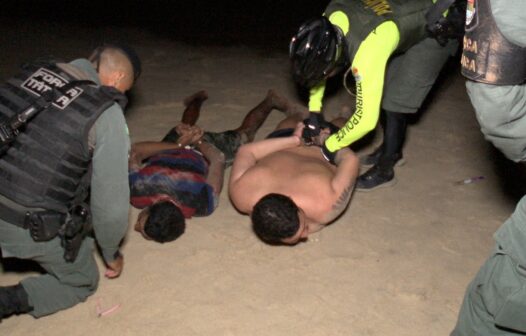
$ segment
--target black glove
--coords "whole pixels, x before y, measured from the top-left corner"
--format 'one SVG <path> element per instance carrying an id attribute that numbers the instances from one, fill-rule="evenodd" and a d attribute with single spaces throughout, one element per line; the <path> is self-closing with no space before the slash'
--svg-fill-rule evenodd
<path id="1" fill-rule="evenodd" d="M 303 140 L 307 143 L 311 143 L 313 137 L 319 135 L 320 131 L 320 127 L 326 123 L 321 113 L 310 112 L 309 117 L 303 121 L 305 125 L 302 135 Z"/>
<path id="2" fill-rule="evenodd" d="M 448 15 L 445 17 L 441 16 L 437 22 L 427 24 L 427 28 L 433 38 L 434 37 L 440 45 L 445 46 L 450 39 L 458 39 L 464 36 L 465 31 L 466 1 L 456 1 L 448 8 Z"/>
<path id="3" fill-rule="evenodd" d="M 324 158 L 329 162 L 334 165 L 336 165 L 335 163 L 335 159 L 337 154 L 337 150 L 336 152 L 330 152 L 325 143 L 321 146 L 321 151 Z"/>

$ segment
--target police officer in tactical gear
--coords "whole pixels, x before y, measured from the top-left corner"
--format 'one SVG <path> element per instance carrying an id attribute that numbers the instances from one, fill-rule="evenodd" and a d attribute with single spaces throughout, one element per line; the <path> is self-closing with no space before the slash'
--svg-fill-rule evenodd
<path id="1" fill-rule="evenodd" d="M 484 136 L 508 158 L 516 162 L 526 163 L 526 3 L 522 0 L 469 0 L 466 15 L 466 32 L 463 42 L 463 52 L 461 60 L 462 74 L 467 78 L 466 87 Z M 493 237 L 496 243 L 490 255 L 467 288 L 456 326 L 451 335 L 456 336 L 481 335 L 526 335 L 526 196 L 523 196 L 510 217 L 495 233 Z"/>
<path id="2" fill-rule="evenodd" d="M 19 73 L 0 86 L 0 120 L 11 120 L 31 106 L 41 106 L 43 99 L 49 103 L 16 132 L 7 149 L 0 156 L 0 244 L 3 258 L 12 257 L 36 261 L 47 273 L 27 278 L 14 286 L 0 287 L 0 319 L 13 314 L 29 313 L 35 317 L 41 317 L 72 306 L 84 300 L 96 290 L 99 275 L 93 254 L 95 236 L 107 268 L 105 275 L 110 278 L 119 277 L 123 267 L 123 257 L 118 248 L 128 228 L 129 193 L 127 167 L 130 143 L 123 111 L 126 100 L 124 93 L 131 88 L 141 71 L 139 58 L 131 48 L 119 45 L 103 45 L 95 50 L 89 59 L 78 59 L 66 64 L 53 60 L 40 60 L 24 65 Z"/>
<path id="3" fill-rule="evenodd" d="M 375 128 L 380 116 L 380 107 L 385 112 L 383 144 L 371 154 L 362 159 L 362 164 L 373 166 L 357 179 L 357 190 L 371 190 L 377 187 L 394 184 L 394 166 L 402 163 L 402 149 L 406 132 L 406 114 L 417 112 L 448 58 L 456 53 L 458 31 L 451 22 L 464 22 L 457 17 L 462 13 L 449 6 L 452 0 L 438 0 L 450 2 L 438 17 L 445 17 L 444 10 L 456 20 L 433 22 L 425 15 L 435 8 L 432 0 L 411 0 L 407 1 L 387 0 L 376 1 L 358 0 L 334 0 L 329 3 L 323 16 L 303 24 L 291 41 L 289 51 L 294 77 L 298 83 L 308 88 L 310 93 L 309 104 L 310 117 L 306 122 L 305 138 L 316 136 L 323 121 L 321 112 L 326 80 L 342 70 L 346 70 L 344 80 L 351 73 L 356 83 L 356 108 L 346 125 L 327 139 L 322 147 L 326 158 L 331 161 L 337 151 L 353 143 Z"/>

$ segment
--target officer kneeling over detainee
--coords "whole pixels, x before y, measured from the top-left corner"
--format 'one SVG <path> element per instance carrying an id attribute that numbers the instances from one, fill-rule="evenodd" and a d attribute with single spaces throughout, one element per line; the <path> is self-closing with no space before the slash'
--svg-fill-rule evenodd
<path id="1" fill-rule="evenodd" d="M 89 59 L 78 59 L 66 64 L 52 60 L 38 61 L 23 66 L 21 72 L 0 86 L 0 188 L 0 245 L 4 259 L 11 257 L 36 261 L 47 273 L 27 278 L 14 286 L 0 287 L 0 319 L 13 314 L 28 313 L 38 318 L 70 307 L 84 300 L 96 290 L 99 274 L 93 254 L 94 240 L 91 234 L 91 222 L 107 268 L 105 275 L 109 278 L 118 277 L 123 270 L 123 257 L 119 252 L 119 245 L 127 230 L 129 203 L 129 194 L 127 166 L 130 143 L 123 111 L 126 100 L 124 93 L 131 88 L 140 73 L 140 62 L 135 52 L 128 47 L 116 45 L 103 45 L 95 50 Z"/>

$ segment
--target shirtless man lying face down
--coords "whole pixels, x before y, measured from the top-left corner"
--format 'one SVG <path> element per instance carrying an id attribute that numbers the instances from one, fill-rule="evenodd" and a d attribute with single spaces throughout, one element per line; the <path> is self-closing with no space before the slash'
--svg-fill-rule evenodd
<path id="1" fill-rule="evenodd" d="M 302 137 L 304 125 L 301 121 L 309 114 L 305 110 L 303 113 L 297 112 L 286 119 L 264 140 L 243 145 L 236 155 L 232 169 L 229 184 L 229 195 L 233 204 L 240 212 L 250 215 L 255 233 L 264 241 L 271 244 L 294 244 L 306 239 L 309 234 L 318 231 L 336 219 L 347 208 L 359 169 L 359 160 L 350 149 L 344 148 L 337 153 L 334 165 L 327 161 L 319 146 L 305 146 Z M 321 144 L 330 135 L 330 130 L 326 127 L 314 141 Z M 341 118 L 331 121 L 336 126 L 346 120 Z"/>

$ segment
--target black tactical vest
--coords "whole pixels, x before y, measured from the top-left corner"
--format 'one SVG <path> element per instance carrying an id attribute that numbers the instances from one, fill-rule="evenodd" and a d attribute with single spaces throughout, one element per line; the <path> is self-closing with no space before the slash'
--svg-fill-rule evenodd
<path id="1" fill-rule="evenodd" d="M 72 201 L 80 191 L 81 180 L 87 176 L 91 158 L 88 142 L 88 133 L 99 116 L 116 101 L 114 96 L 94 84 L 73 86 L 67 83 L 78 80 L 52 63 L 39 62 L 24 66 L 20 73 L 0 86 L 0 118 L 9 119 L 36 101 L 45 91 L 66 86 L 68 92 L 58 92 L 50 106 L 36 115 L 18 135 L 7 152 L 0 157 L 0 194 L 21 205 L 30 208 L 42 208 L 62 212 L 66 212 Z"/>
<path id="2" fill-rule="evenodd" d="M 490 84 L 509 85 L 516 85 L 524 83 L 526 79 L 526 48 L 515 45 L 506 39 L 499 30 L 492 14 L 491 8 L 489 0 L 476 0 L 468 6 L 466 17 L 466 25 L 465 34 L 463 42 L 463 52 L 461 60 L 461 71 L 464 76 L 471 80 Z"/>
<path id="3" fill-rule="evenodd" d="M 360 45 L 373 30 L 382 23 L 388 21 L 393 21 L 398 27 L 400 34 L 400 40 L 396 52 L 403 52 L 428 36 L 426 29 L 426 21 L 425 14 L 434 3 L 430 0 L 333 0 L 326 9 L 325 14 L 328 18 L 333 13 L 337 11 L 341 11 L 346 14 L 349 20 L 349 31 L 346 36 L 348 44 L 350 60 L 353 60 Z"/>

